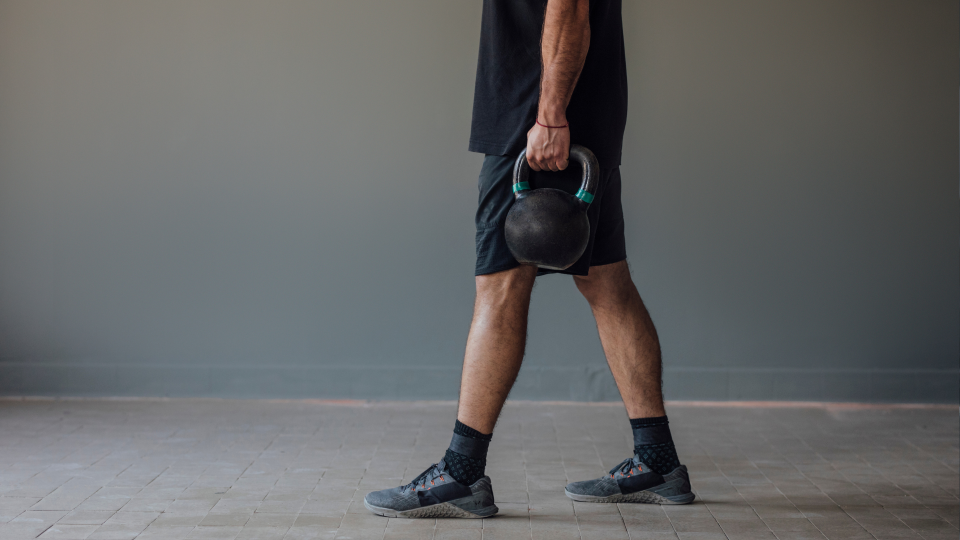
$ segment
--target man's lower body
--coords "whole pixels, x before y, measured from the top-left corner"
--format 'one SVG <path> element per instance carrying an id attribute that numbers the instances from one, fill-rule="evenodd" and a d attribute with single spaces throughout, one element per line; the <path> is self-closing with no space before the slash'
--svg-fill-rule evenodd
<path id="1" fill-rule="evenodd" d="M 555 272 L 519 265 L 505 245 L 503 225 L 512 200 L 511 175 L 515 157 L 486 155 L 479 180 L 480 200 L 476 218 L 477 234 L 476 301 L 464 359 L 457 420 L 451 445 L 443 459 L 405 486 L 367 494 L 365 504 L 372 512 L 392 517 L 485 517 L 497 513 L 489 477 L 485 476 L 486 454 L 498 416 L 520 369 L 524 353 L 530 298 L 536 276 Z M 573 275 L 576 286 L 589 303 L 596 320 L 604 352 L 628 413 L 635 443 L 633 454 L 600 478 L 568 484 L 565 494 L 573 500 L 584 502 L 686 504 L 693 500 L 686 468 L 680 464 L 669 429 L 662 399 L 660 347 L 655 327 L 630 276 L 626 261 L 619 169 L 602 169 L 599 188 L 588 211 L 592 235 L 583 257 L 562 273 Z M 574 165 L 558 173 L 531 173 L 531 187 L 553 187 L 574 193 L 579 187 L 581 170 Z"/>

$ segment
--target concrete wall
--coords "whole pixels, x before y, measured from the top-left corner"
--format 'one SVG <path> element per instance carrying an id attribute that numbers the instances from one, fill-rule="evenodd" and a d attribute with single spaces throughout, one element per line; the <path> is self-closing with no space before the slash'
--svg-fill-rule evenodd
<path id="1" fill-rule="evenodd" d="M 104 0 L 0 0 L 0 393 L 10 395 L 167 395 L 453 399 L 472 308 L 476 182 L 481 157 L 466 152 L 481 2 L 439 0 L 374 1 Z M 623 168 L 628 244 L 633 273 L 663 336 L 668 399 L 769 399 L 957 402 L 960 330 L 960 204 L 958 200 L 958 2 L 902 0 L 689 1 L 627 1 L 624 14 L 632 94 Z M 528 357 L 513 398 L 616 400 L 588 308 L 565 276 L 542 278 L 535 292 Z"/>

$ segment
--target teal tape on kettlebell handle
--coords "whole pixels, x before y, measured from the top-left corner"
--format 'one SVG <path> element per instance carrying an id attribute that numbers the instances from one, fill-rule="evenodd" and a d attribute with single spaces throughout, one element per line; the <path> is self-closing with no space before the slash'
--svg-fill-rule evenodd
<path id="1" fill-rule="evenodd" d="M 514 183 L 512 188 L 513 192 L 513 193 L 517 193 L 518 191 L 530 189 L 530 186 L 528 182 L 519 182 L 515 184 Z M 591 198 L 592 200 L 592 195 Z"/>
<path id="2" fill-rule="evenodd" d="M 576 197 L 588 204 L 592 203 L 594 199 L 594 195 L 582 189 L 581 189 L 576 193 Z"/>

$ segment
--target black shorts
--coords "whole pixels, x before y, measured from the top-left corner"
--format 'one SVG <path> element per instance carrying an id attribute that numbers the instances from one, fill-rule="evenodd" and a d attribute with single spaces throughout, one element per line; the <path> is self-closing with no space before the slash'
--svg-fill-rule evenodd
<path id="1" fill-rule="evenodd" d="M 485 155 L 479 179 L 479 203 L 476 215 L 476 242 L 477 258 L 475 275 L 491 274 L 520 266 L 507 247 L 504 234 L 504 226 L 507 213 L 514 200 L 512 189 L 512 173 L 516 157 L 492 155 Z M 619 168 L 601 169 L 599 185 L 595 197 L 588 210 L 590 225 L 590 239 L 585 251 L 579 260 L 564 271 L 540 269 L 537 274 L 560 273 L 574 275 L 588 275 L 589 267 L 615 263 L 626 259 L 623 213 L 621 203 L 621 180 Z M 558 172 L 544 172 L 530 171 L 529 181 L 532 188 L 549 187 L 561 189 L 574 195 L 580 187 L 582 174 L 579 164 L 572 162 L 566 170 Z"/>

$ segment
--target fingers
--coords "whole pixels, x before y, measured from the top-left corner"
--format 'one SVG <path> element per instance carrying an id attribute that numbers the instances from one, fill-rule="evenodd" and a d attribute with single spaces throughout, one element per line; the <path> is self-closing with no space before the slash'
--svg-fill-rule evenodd
<path id="1" fill-rule="evenodd" d="M 530 168 L 535 171 L 550 171 L 555 172 L 565 170 L 569 165 L 568 152 L 561 156 L 546 156 L 528 152 L 527 159 Z"/>
<path id="2" fill-rule="evenodd" d="M 569 129 L 545 128 L 535 124 L 528 132 L 526 157 L 530 168 L 535 171 L 558 171 L 565 170 L 568 166 L 570 140 Z"/>
<path id="3" fill-rule="evenodd" d="M 565 170 L 569 166 L 568 153 L 567 151 L 561 158 L 556 161 L 557 171 Z"/>
<path id="4" fill-rule="evenodd" d="M 554 172 L 558 172 L 567 168 L 568 164 L 566 157 L 560 158 L 553 157 L 555 158 L 549 158 L 541 161 L 541 168 Z"/>
<path id="5" fill-rule="evenodd" d="M 540 171 L 541 169 L 538 161 L 534 159 L 532 155 L 529 152 L 526 157 L 527 157 L 527 161 L 529 166 L 531 170 L 536 171 Z"/>

